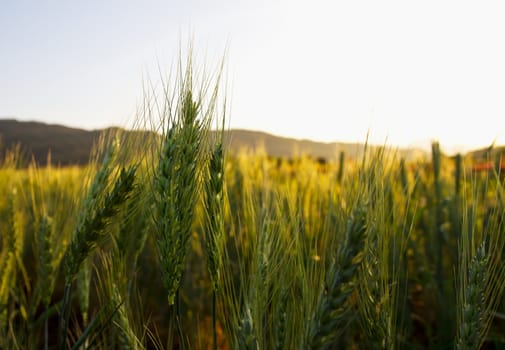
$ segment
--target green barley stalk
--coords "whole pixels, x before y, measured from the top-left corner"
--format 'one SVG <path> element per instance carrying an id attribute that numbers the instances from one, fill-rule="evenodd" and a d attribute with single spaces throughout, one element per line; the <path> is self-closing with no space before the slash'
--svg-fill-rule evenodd
<path id="1" fill-rule="evenodd" d="M 112 171 L 112 162 L 116 149 L 113 145 L 108 151 L 101 168 L 96 175 L 87 197 L 84 202 L 71 242 L 65 254 L 64 261 L 65 288 L 64 293 L 64 298 L 60 318 L 59 341 L 59 348 L 63 350 L 66 339 L 66 334 L 68 326 L 69 311 L 71 296 L 71 287 L 83 263 L 88 257 L 97 245 L 105 236 L 105 230 L 112 217 L 115 216 L 121 206 L 128 198 L 134 187 L 136 167 L 122 168 L 114 184 L 113 189 L 108 191 L 107 188 Z"/>
<path id="2" fill-rule="evenodd" d="M 51 243 L 52 224 L 51 220 L 47 215 L 43 215 L 39 221 L 37 232 L 38 254 L 38 258 L 39 262 L 38 267 L 39 270 L 38 275 L 38 288 L 41 294 L 41 301 L 45 308 L 49 306 L 52 293 L 54 287 L 53 268 L 53 255 Z"/>
<path id="3" fill-rule="evenodd" d="M 367 228 L 366 219 L 366 211 L 364 206 L 358 206 L 355 210 L 352 216 L 348 221 L 345 233 L 344 241 L 340 244 L 334 261 L 328 273 L 327 283 L 327 287 L 322 291 L 318 301 L 316 309 L 309 325 L 308 334 L 308 347 L 312 349 L 328 349 L 332 348 L 349 320 L 349 306 L 347 303 L 349 296 L 355 291 L 356 287 L 355 277 L 362 260 Z"/>
<path id="4" fill-rule="evenodd" d="M 479 348 L 482 342 L 482 328 L 484 299 L 484 289 L 487 282 L 487 275 L 488 261 L 484 241 L 478 248 L 476 253 L 472 258 L 468 267 L 468 273 L 465 279 L 464 286 L 463 300 L 461 300 L 461 312 L 456 343 L 456 349 L 461 350 L 471 350 Z"/>
<path id="5" fill-rule="evenodd" d="M 369 210 L 367 214 L 368 227 L 364 259 L 360 269 L 360 276 L 359 300 L 360 322 L 365 331 L 359 336 L 368 341 L 367 348 L 393 349 L 397 348 L 403 332 L 403 317 L 401 313 L 406 283 L 406 266 L 404 261 L 411 224 L 409 218 L 401 213 L 409 206 L 405 197 L 394 198 L 394 191 L 403 192 L 399 184 L 395 184 L 396 161 L 394 157 L 387 157 L 383 150 L 379 150 L 370 160 L 361 171 L 359 185 L 359 193 L 367 198 Z"/>
<path id="6" fill-rule="evenodd" d="M 39 220 L 37 232 L 38 254 L 38 258 L 39 262 L 38 267 L 38 282 L 37 286 L 40 294 L 42 303 L 46 310 L 49 306 L 54 286 L 55 279 L 53 276 L 53 253 L 51 245 L 52 231 L 52 225 L 51 220 L 47 215 L 43 215 Z M 48 349 L 49 332 L 48 331 L 48 318 L 46 318 L 44 322 L 44 349 Z"/>
<path id="7" fill-rule="evenodd" d="M 276 313 L 274 321 L 276 326 L 274 344 L 274 348 L 277 350 L 281 350 L 285 348 L 288 329 L 288 292 L 284 289 L 280 296 L 279 300 L 279 304 L 276 309 Z"/>
<path id="8" fill-rule="evenodd" d="M 188 59 L 185 63 L 180 59 L 175 79 L 161 80 L 162 88 L 161 95 L 152 84 L 146 93 L 143 108 L 137 116 L 153 127 L 159 125 L 162 130 L 161 141 L 154 144 L 152 157 L 153 161 L 147 164 L 152 177 L 150 195 L 152 199 L 152 216 L 157 250 L 161 273 L 161 279 L 166 291 L 168 303 L 170 307 L 171 327 L 177 325 L 180 334 L 180 327 L 178 295 L 186 258 L 189 249 L 193 223 L 196 217 L 196 204 L 200 196 L 205 150 L 203 142 L 207 139 L 211 121 L 216 111 L 219 84 L 222 67 L 208 79 L 205 70 L 195 78 L 192 61 L 192 49 L 190 45 Z M 148 165 L 155 164 L 153 168 Z M 177 318 L 177 324 L 173 323 Z"/>
<path id="9" fill-rule="evenodd" d="M 66 284 L 73 283 L 82 264 L 102 238 L 104 238 L 105 233 L 105 229 L 111 218 L 114 217 L 122 203 L 126 201 L 134 187 L 135 173 L 136 167 L 122 168 L 112 191 L 105 193 L 103 203 L 97 209 L 86 210 L 89 216 L 81 215 L 70 245 L 65 255 L 65 272 Z M 95 206 L 101 204 L 94 202 Z"/>
<path id="10" fill-rule="evenodd" d="M 206 201 L 205 209 L 206 213 L 206 224 L 204 230 L 207 265 L 213 288 L 212 307 L 213 339 L 214 349 L 217 349 L 216 307 L 217 295 L 220 289 L 220 278 L 223 262 L 223 253 L 225 241 L 224 234 L 224 209 L 223 194 L 224 172 L 224 158 L 223 154 L 222 139 L 214 147 L 209 164 L 209 178 L 205 185 Z"/>
<path id="11" fill-rule="evenodd" d="M 181 281 L 185 257 L 188 251 L 199 188 L 198 170 L 200 157 L 200 149 L 203 131 L 203 125 L 197 118 L 199 111 L 199 104 L 193 101 L 191 90 L 186 89 L 180 110 L 179 119 L 170 128 L 166 134 L 157 172 L 154 180 L 156 213 L 155 217 L 157 232 L 157 245 L 162 272 L 162 279 L 167 291 L 169 305 L 174 305 L 175 297 Z"/>
<path id="12" fill-rule="evenodd" d="M 481 347 L 494 319 L 495 312 L 501 302 L 505 286 L 505 266 L 503 262 L 503 254 L 505 246 L 505 222 L 503 216 L 503 205 L 489 209 L 486 224 L 477 220 L 477 210 L 470 208 L 463 213 L 463 230 L 458 243 L 460 255 L 459 276 L 459 287 L 457 291 L 457 330 L 455 345 L 456 349 L 477 349 Z M 501 183 L 496 183 L 495 199 L 502 204 L 501 199 L 504 189 Z M 478 207 L 478 187 L 472 182 L 474 191 L 469 199 Z"/>
<path id="13" fill-rule="evenodd" d="M 276 259 L 274 254 L 283 252 L 274 248 L 281 238 L 274 217 L 273 197 L 271 192 L 263 189 L 255 193 L 254 184 L 250 183 L 244 198 L 244 229 L 250 231 L 241 233 L 240 242 L 241 255 L 240 266 L 240 295 L 236 305 L 236 316 L 234 328 L 234 338 L 233 349 L 261 349 L 267 347 L 269 330 L 267 326 L 273 285 L 272 276 L 276 268 L 275 263 Z M 249 240 L 249 248 L 242 245 Z"/>
<path id="14" fill-rule="evenodd" d="M 207 264 L 214 291 L 218 292 L 220 288 L 220 273 L 222 266 L 222 257 L 224 246 L 224 209 L 223 202 L 224 160 L 222 143 L 220 142 L 215 145 L 209 164 L 209 179 L 205 184 L 206 202 L 205 209 L 207 218 L 204 232 L 206 244 Z"/>

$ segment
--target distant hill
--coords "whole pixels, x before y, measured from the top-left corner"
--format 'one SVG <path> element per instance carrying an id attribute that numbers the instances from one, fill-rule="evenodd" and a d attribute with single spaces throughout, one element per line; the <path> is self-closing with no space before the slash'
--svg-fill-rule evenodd
<path id="1" fill-rule="evenodd" d="M 342 150 L 348 157 L 357 158 L 363 154 L 364 148 L 364 144 L 356 143 L 343 143 L 337 142 L 329 143 L 317 142 L 309 140 L 301 140 L 276 136 L 264 132 L 236 129 L 229 131 L 225 136 L 225 141 L 229 146 L 232 151 L 245 150 L 249 151 L 264 150 L 267 155 L 274 157 L 291 157 L 305 155 L 317 158 L 324 158 L 328 160 L 337 160 Z"/>
<path id="2" fill-rule="evenodd" d="M 252 151 L 259 149 L 263 149 L 269 156 L 278 157 L 292 157 L 298 155 L 306 155 L 328 159 L 337 158 L 340 151 L 345 151 L 349 154 L 359 154 L 363 149 L 363 144 L 326 143 L 275 136 L 264 132 L 235 129 L 228 132 L 225 141 L 229 142 L 229 145 L 232 150 L 246 149 Z"/>
<path id="3" fill-rule="evenodd" d="M 71 128 L 59 125 L 53 125 L 37 122 L 22 122 L 10 119 L 0 120 L 0 155 L 2 160 L 5 150 L 12 148 L 15 144 L 19 144 L 24 154 L 29 157 L 33 156 L 39 164 L 45 164 L 50 151 L 52 164 L 67 165 L 82 165 L 88 162 L 90 152 L 94 143 L 98 140 L 100 133 L 104 130 L 94 130 L 90 131 L 81 129 Z M 267 155 L 274 157 L 293 157 L 301 155 L 306 155 L 316 158 L 324 158 L 328 160 L 335 160 L 341 151 L 345 152 L 347 157 L 356 158 L 360 157 L 364 150 L 364 145 L 357 143 L 325 143 L 281 137 L 262 132 L 245 130 L 230 130 L 225 133 L 225 143 L 232 153 L 240 150 L 253 151 L 260 149 L 264 150 Z M 399 150 L 400 154 L 408 160 L 424 152 L 417 150 Z"/>
<path id="4" fill-rule="evenodd" d="M 88 162 L 93 143 L 97 141 L 101 131 L 99 130 L 89 131 L 57 125 L 52 125 L 36 122 L 21 122 L 14 120 L 0 120 L 0 140 L 2 159 L 4 152 L 17 144 L 19 144 L 24 155 L 31 157 L 31 154 L 39 164 L 45 164 L 49 152 L 53 164 L 67 165 L 74 164 L 82 165 Z"/>

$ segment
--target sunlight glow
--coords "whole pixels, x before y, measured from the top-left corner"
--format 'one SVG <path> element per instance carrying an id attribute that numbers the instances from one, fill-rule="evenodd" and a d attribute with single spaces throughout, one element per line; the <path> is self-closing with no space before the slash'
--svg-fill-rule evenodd
<path id="1" fill-rule="evenodd" d="M 281 0 L 253 2 L 222 0 L 211 3 L 193 0 L 171 2 L 147 1 L 139 5 L 132 1 L 104 4 L 98 1 L 91 1 L 76 7 L 60 2 L 9 5 L 0 13 L 0 49 L 10 54 L 0 56 L 0 116 L 40 120 L 88 128 L 95 128 L 120 124 L 132 115 L 141 98 L 142 75 L 156 75 L 157 64 L 168 67 L 177 59 L 179 43 L 193 36 L 195 49 L 201 61 L 219 59 L 227 47 L 227 69 L 231 102 L 230 127 L 261 130 L 284 136 L 325 141 L 364 141 L 369 129 L 372 142 L 406 146 L 424 145 L 437 138 L 447 150 L 460 150 L 505 142 L 505 51 L 502 44 L 505 38 L 505 4 L 498 1 L 322 1 L 295 1 Z"/>

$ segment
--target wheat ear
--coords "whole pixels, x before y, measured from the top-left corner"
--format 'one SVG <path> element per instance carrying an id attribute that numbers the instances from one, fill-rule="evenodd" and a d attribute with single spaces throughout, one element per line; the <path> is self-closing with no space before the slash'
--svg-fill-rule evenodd
<path id="1" fill-rule="evenodd" d="M 355 210 L 353 215 L 348 221 L 343 242 L 338 248 L 335 260 L 330 269 L 328 276 L 328 284 L 326 290 L 322 291 L 317 306 L 315 313 L 310 324 L 308 337 L 310 349 L 328 349 L 332 347 L 346 323 L 348 319 L 348 310 L 347 300 L 356 287 L 354 279 L 361 262 L 366 235 L 366 211 L 360 207 Z"/>

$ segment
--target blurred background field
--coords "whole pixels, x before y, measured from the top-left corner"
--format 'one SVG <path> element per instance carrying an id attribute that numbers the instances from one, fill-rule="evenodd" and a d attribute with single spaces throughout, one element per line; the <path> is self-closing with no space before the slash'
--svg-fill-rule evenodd
<path id="1" fill-rule="evenodd" d="M 504 237 L 503 157 L 500 148 L 447 157 L 434 142 L 431 154 L 406 161 L 405 154 L 379 147 L 364 148 L 356 157 L 341 151 L 332 159 L 310 156 L 271 157 L 264 151 L 227 152 L 224 160 L 223 225 L 223 247 L 215 312 L 212 311 L 213 289 L 206 262 L 206 203 L 204 191 L 199 194 L 175 310 L 167 302 L 167 290 L 162 282 L 152 197 L 153 167 L 146 165 L 158 148 L 139 160 L 119 154 L 111 167 L 112 178 L 103 191 L 114 185 L 120 168 L 136 163 L 135 188 L 107 221 L 101 238 L 94 244 L 72 284 L 67 344 L 103 348 L 208 348 L 215 347 L 244 349 L 347 348 L 500 348 L 504 346 L 505 308 L 502 292 L 505 285 L 502 256 Z M 2 348 L 41 348 L 47 339 L 47 348 L 55 348 L 65 284 L 64 259 L 94 179 L 104 157 L 93 157 L 91 163 L 71 166 L 37 165 L 23 154 L 21 145 L 4 153 L 0 176 L 1 255 L 0 322 Z M 111 145 L 104 140 L 117 139 L 131 155 L 146 147 L 137 145 L 140 133 L 123 133 L 102 140 L 102 153 Z M 197 167 L 206 168 L 210 157 L 203 157 Z M 209 180 L 203 171 L 199 177 L 202 184 Z"/>

